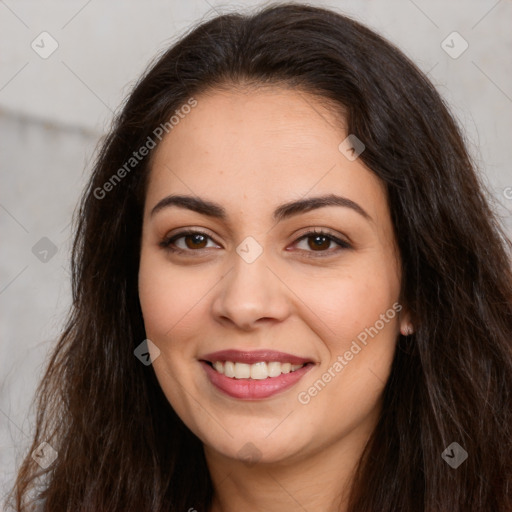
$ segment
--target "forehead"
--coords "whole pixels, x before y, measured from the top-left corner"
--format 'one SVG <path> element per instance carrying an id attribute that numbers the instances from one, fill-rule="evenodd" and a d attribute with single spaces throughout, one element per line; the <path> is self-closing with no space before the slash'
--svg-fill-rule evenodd
<path id="1" fill-rule="evenodd" d="M 211 91 L 196 97 L 197 105 L 181 118 L 164 138 L 153 155 L 146 200 L 146 210 L 170 193 L 195 195 L 221 202 L 229 212 L 242 206 L 247 210 L 273 209 L 276 205 L 310 195 L 337 193 L 359 203 L 364 203 L 367 211 L 374 219 L 388 212 L 383 183 L 358 159 L 351 161 L 339 150 L 339 145 L 348 135 L 340 108 L 307 93 L 288 88 L 268 87 L 256 89 Z"/>

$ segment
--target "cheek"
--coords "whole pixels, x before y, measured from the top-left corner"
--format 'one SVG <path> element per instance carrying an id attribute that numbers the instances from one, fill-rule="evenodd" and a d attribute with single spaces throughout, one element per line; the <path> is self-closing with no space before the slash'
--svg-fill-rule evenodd
<path id="1" fill-rule="evenodd" d="M 324 341 L 321 367 L 317 373 L 305 382 L 301 389 L 303 393 L 299 398 L 300 403 L 310 403 L 313 409 L 320 408 L 326 403 L 337 404 L 341 410 L 358 410 L 362 415 L 373 407 L 388 378 L 393 358 L 399 326 L 398 318 L 401 307 L 398 303 L 399 279 L 390 267 L 377 263 L 373 265 L 369 263 L 358 268 L 352 266 L 351 273 L 332 280 L 330 287 L 311 287 L 308 296 L 309 304 L 315 305 L 314 311 L 318 316 L 315 324 L 320 327 L 318 334 Z"/>
<path id="2" fill-rule="evenodd" d="M 342 350 L 350 340 L 355 339 L 358 335 L 377 323 L 377 329 L 387 336 L 395 333 L 398 325 L 398 313 L 392 305 L 398 300 L 399 283 L 391 271 L 380 266 L 365 265 L 360 268 L 353 267 L 350 272 L 328 280 L 309 282 L 307 286 L 307 305 L 318 317 L 316 323 L 323 326 L 324 339 L 329 340 L 328 344 L 332 352 Z"/>
<path id="3" fill-rule="evenodd" d="M 397 302 L 399 289 L 397 281 L 389 280 L 384 273 L 378 275 L 367 272 L 366 276 L 358 276 L 344 282 L 343 289 L 335 302 L 328 320 L 334 332 L 327 338 L 330 355 L 330 366 L 336 361 L 341 362 L 342 366 L 337 365 L 337 374 L 344 383 L 344 388 L 364 392 L 364 389 L 381 388 L 387 378 L 393 358 L 399 327 L 398 317 L 402 306 Z"/>
<path id="4" fill-rule="evenodd" d="M 139 271 L 139 295 L 146 335 L 160 349 L 160 355 L 153 361 L 153 368 L 158 381 L 169 402 L 180 417 L 191 419 L 198 413 L 193 411 L 193 405 L 187 401 L 187 393 L 183 393 L 183 387 L 189 386 L 194 376 L 189 363 L 198 364 L 195 360 L 197 347 L 198 328 L 202 325 L 200 318 L 204 318 L 205 295 L 212 286 L 204 276 L 200 277 L 194 270 L 174 267 L 164 260 L 162 256 L 148 251 L 147 254 L 142 253 Z"/>
<path id="5" fill-rule="evenodd" d="M 148 254 L 146 257 L 143 250 L 139 272 L 139 298 L 143 315 L 146 333 L 149 338 L 154 337 L 157 343 L 173 337 L 174 332 L 179 329 L 180 339 L 187 336 L 188 327 L 197 326 L 197 321 L 194 317 L 201 313 L 206 297 L 214 282 L 203 272 L 201 276 L 194 268 L 173 267 L 170 263 L 163 260 L 161 255 Z"/>
<path id="6" fill-rule="evenodd" d="M 310 297 L 311 303 L 324 306 L 316 325 L 323 325 L 324 356 L 317 372 L 305 381 L 298 390 L 297 400 L 308 412 L 308 424 L 314 425 L 320 417 L 326 433 L 338 432 L 340 428 L 349 431 L 375 410 L 391 368 L 398 330 L 398 313 L 402 307 L 397 303 L 398 283 L 386 278 L 386 274 L 365 272 L 338 280 L 336 286 L 323 293 L 319 290 Z M 325 414 L 326 406 L 330 412 Z"/>

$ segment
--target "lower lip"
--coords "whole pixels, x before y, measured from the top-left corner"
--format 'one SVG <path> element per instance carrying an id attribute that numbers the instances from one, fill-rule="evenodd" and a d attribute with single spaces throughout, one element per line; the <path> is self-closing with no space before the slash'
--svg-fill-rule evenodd
<path id="1" fill-rule="evenodd" d="M 204 361 L 200 361 L 204 369 L 212 384 L 218 389 L 224 393 L 234 398 L 247 400 L 268 398 L 289 388 L 299 381 L 314 365 L 308 364 L 299 369 L 292 372 L 275 377 L 260 380 L 252 379 L 238 379 L 227 377 L 213 369 L 209 364 Z"/>

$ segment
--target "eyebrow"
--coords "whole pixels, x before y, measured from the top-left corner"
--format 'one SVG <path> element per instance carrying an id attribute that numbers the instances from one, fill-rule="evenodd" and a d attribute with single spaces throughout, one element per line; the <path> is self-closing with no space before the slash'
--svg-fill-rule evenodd
<path id="1" fill-rule="evenodd" d="M 332 206 L 337 206 L 349 208 L 361 215 L 367 220 L 373 221 L 370 215 L 357 203 L 347 198 L 333 194 L 329 194 L 290 202 L 284 204 L 275 209 L 273 216 L 274 221 L 278 222 L 297 215 L 316 209 Z M 166 208 L 174 206 L 194 211 L 200 214 L 222 220 L 227 220 L 227 215 L 226 210 L 220 205 L 211 201 L 188 195 L 169 195 L 158 202 L 152 209 L 149 216 L 152 217 L 158 212 Z"/>

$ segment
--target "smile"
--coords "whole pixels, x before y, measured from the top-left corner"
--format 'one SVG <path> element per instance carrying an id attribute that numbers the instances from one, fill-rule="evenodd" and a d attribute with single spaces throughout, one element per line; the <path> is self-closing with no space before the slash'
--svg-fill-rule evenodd
<path id="1" fill-rule="evenodd" d="M 209 381 L 215 390 L 230 397 L 245 400 L 256 400 L 268 398 L 292 387 L 310 370 L 315 366 L 315 362 L 311 359 L 291 354 L 268 349 L 263 349 L 250 351 L 246 350 L 227 349 L 204 355 L 198 359 Z"/>

